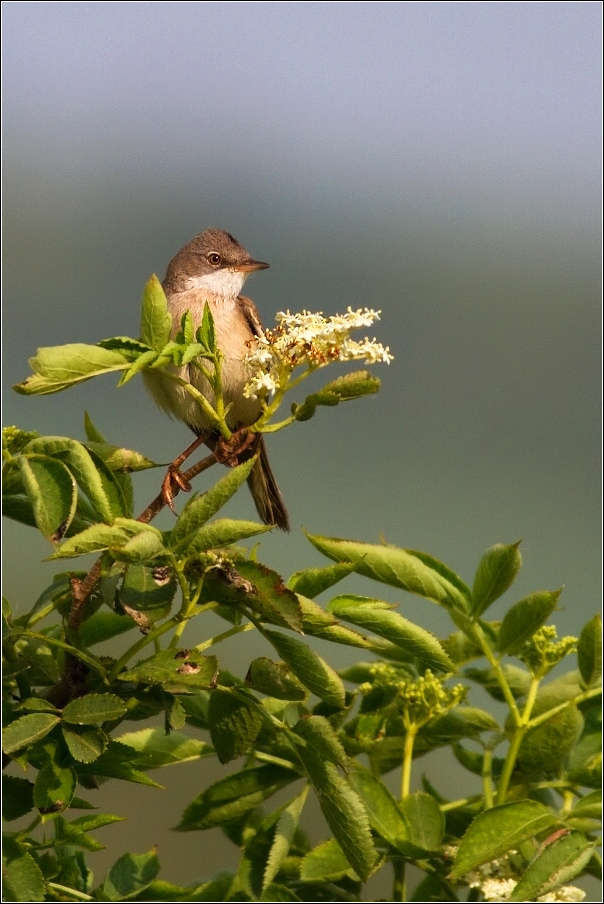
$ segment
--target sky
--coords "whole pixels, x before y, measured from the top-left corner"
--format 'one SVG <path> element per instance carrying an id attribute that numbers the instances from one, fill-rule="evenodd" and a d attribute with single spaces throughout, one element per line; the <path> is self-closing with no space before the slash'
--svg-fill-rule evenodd
<path id="1" fill-rule="evenodd" d="M 166 419 L 135 381 L 118 392 L 108 377 L 42 400 L 19 397 L 7 387 L 28 375 L 27 360 L 38 346 L 137 334 L 141 287 L 193 236 L 209 225 L 227 229 L 272 269 L 253 276 L 245 286 L 268 325 L 278 309 L 336 311 L 366 306 L 383 311 L 374 333 L 395 355 L 392 365 L 375 368 L 383 382 L 379 396 L 330 409 L 269 439 L 271 460 L 290 510 L 293 534 L 263 537 L 259 557 L 284 574 L 322 562 L 300 530 L 421 549 L 444 561 L 470 583 L 481 552 L 494 543 L 523 540 L 524 570 L 493 616 L 499 618 L 509 603 L 533 590 L 565 587 L 556 621 L 562 633 L 577 633 L 600 600 L 600 391 L 601 5 L 595 2 L 67 3 L 3 3 L 4 269 L 4 423 L 82 439 L 84 408 L 109 439 L 168 462 L 188 443 L 187 429 Z M 44 543 L 28 529 L 6 524 L 5 590 L 17 608 L 28 608 L 53 574 Z M 437 608 L 392 592 L 403 613 L 442 635 L 449 629 Z M 156 473 L 136 482 L 141 509 L 156 491 Z M 232 517 L 254 517 L 250 500 L 242 495 L 228 505 Z M 345 589 L 369 595 L 389 592 L 358 579 Z M 236 645 L 224 652 L 229 668 L 248 653 Z M 27 574 L 18 565 L 24 548 L 29 553 Z"/>

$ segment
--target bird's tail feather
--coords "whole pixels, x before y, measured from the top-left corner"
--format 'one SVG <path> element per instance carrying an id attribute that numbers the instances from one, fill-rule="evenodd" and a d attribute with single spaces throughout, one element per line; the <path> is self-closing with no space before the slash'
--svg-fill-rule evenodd
<path id="1" fill-rule="evenodd" d="M 247 480 L 257 511 L 264 523 L 274 525 L 285 531 L 289 531 L 290 527 L 288 513 L 283 499 L 270 466 L 264 440 L 261 434 L 253 452 L 260 454 Z"/>

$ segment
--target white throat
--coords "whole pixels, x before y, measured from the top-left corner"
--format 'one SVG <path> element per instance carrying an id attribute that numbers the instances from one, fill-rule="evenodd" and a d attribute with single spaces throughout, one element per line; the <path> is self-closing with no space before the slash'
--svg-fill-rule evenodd
<path id="1" fill-rule="evenodd" d="M 222 296 L 226 298 L 236 298 L 240 293 L 248 274 L 237 270 L 224 268 L 201 276 L 189 277 L 186 284 L 187 290 L 194 289 L 202 289 L 212 294 Z"/>

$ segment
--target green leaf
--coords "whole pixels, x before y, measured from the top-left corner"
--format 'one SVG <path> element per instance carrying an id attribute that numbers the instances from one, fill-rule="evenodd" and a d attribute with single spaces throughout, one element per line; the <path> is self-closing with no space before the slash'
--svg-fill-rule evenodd
<path id="1" fill-rule="evenodd" d="M 132 629 L 133 625 L 131 618 L 108 611 L 101 611 L 95 613 L 83 623 L 79 636 L 84 646 L 88 648 L 94 645 L 110 639 Z"/>
<path id="2" fill-rule="evenodd" d="M 192 558 L 201 552 L 226 546 L 273 529 L 274 525 L 267 525 L 256 522 L 223 518 L 216 520 L 200 528 L 181 554 Z"/>
<path id="3" fill-rule="evenodd" d="M 445 817 L 435 798 L 429 794 L 419 791 L 405 797 L 400 803 L 400 807 L 411 829 L 411 840 L 420 852 L 419 857 L 437 851 L 442 841 L 445 830 Z"/>
<path id="4" fill-rule="evenodd" d="M 224 764 L 248 751 L 254 743 L 263 725 L 263 716 L 259 704 L 251 698 L 233 691 L 229 692 L 218 688 L 211 693 L 208 714 L 211 738 L 220 762 Z"/>
<path id="5" fill-rule="evenodd" d="M 115 901 L 131 898 L 143 891 L 158 875 L 160 867 L 155 848 L 147 853 L 138 855 L 130 853 L 123 855 L 112 867 L 101 888 L 106 900 Z"/>
<path id="6" fill-rule="evenodd" d="M 472 613 L 476 616 L 480 615 L 512 585 L 522 565 L 522 557 L 518 547 L 521 541 L 509 545 L 497 544 L 486 551 L 480 561 L 474 580 L 472 595 L 473 602 Z"/>
<path id="7" fill-rule="evenodd" d="M 215 353 L 217 349 L 214 320 L 209 305 L 205 302 L 201 325 L 198 331 L 197 337 L 199 342 L 207 348 L 210 352 Z"/>
<path id="8" fill-rule="evenodd" d="M 41 454 L 58 458 L 68 467 L 83 492 L 87 496 L 101 521 L 111 523 L 115 517 L 126 514 L 126 504 L 122 490 L 114 474 L 97 454 L 90 451 L 82 444 L 70 438 L 52 436 L 35 439 L 24 449 L 25 455 Z"/>
<path id="9" fill-rule="evenodd" d="M 505 616 L 501 625 L 498 642 L 498 649 L 511 655 L 518 652 L 523 645 L 547 620 L 556 608 L 562 588 L 556 591 L 546 591 L 536 592 L 524 598 L 511 607 Z"/>
<path id="10" fill-rule="evenodd" d="M 7 726 L 3 732 L 3 751 L 9 755 L 30 745 L 46 736 L 60 720 L 57 716 L 47 713 L 34 713 L 21 717 Z"/>
<path id="11" fill-rule="evenodd" d="M 68 558 L 99 551 L 110 548 L 114 552 L 121 551 L 133 537 L 148 533 L 156 536 L 159 542 L 163 542 L 162 534 L 156 528 L 131 519 L 121 518 L 116 518 L 112 525 L 102 524 L 95 524 L 78 534 L 64 541 L 60 548 L 51 558 L 55 559 Z"/>
<path id="12" fill-rule="evenodd" d="M 299 682 L 285 663 L 275 662 L 265 657 L 259 657 L 251 662 L 246 680 L 254 689 L 277 699 L 301 701 L 307 697 L 307 691 Z"/>
<path id="13" fill-rule="evenodd" d="M 267 629 L 265 629 L 265 635 L 302 684 L 327 703 L 342 709 L 345 704 L 345 689 L 341 680 L 335 671 L 313 650 L 304 643 L 296 638 Z"/>
<path id="14" fill-rule="evenodd" d="M 307 882 L 337 882 L 347 874 L 351 874 L 356 877 L 342 849 L 334 837 L 316 847 L 305 856 L 300 867 L 300 880 Z"/>
<path id="15" fill-rule="evenodd" d="M 411 843 L 411 828 L 398 803 L 385 785 L 380 780 L 364 769 L 358 766 L 355 771 L 351 773 L 349 779 L 351 784 L 358 793 L 366 808 L 371 828 L 393 847 L 405 854 L 413 856 L 414 852 Z"/>
<path id="16" fill-rule="evenodd" d="M 193 497 L 184 507 L 171 532 L 170 545 L 177 556 L 187 552 L 201 527 L 218 511 L 223 507 L 245 481 L 252 469 L 255 459 L 255 457 L 231 470 L 203 495 Z"/>
<path id="17" fill-rule="evenodd" d="M 297 723 L 294 730 L 297 735 L 305 740 L 318 755 L 342 768 L 346 768 L 349 764 L 349 759 L 335 731 L 326 717 L 318 715 L 302 717 Z"/>
<path id="18" fill-rule="evenodd" d="M 2 815 L 5 820 L 12 821 L 30 812 L 33 808 L 33 784 L 29 781 L 23 778 L 3 774 L 2 779 Z"/>
<path id="19" fill-rule="evenodd" d="M 33 856 L 19 845 L 13 856 L 7 856 L 7 862 L 3 870 L 5 900 L 39 902 L 45 900 L 46 890 L 43 875 Z"/>
<path id="20" fill-rule="evenodd" d="M 549 719 L 538 726 L 528 731 L 524 737 L 518 755 L 518 760 L 526 772 L 533 774 L 543 771 L 549 774 L 557 773 L 568 755 L 575 745 L 581 734 L 584 722 L 583 717 L 575 705 L 571 703 L 561 711 L 556 713 Z"/>
<path id="21" fill-rule="evenodd" d="M 98 776 L 104 776 L 159 788 L 163 787 L 133 765 L 132 748 L 110 739 L 109 745 L 105 752 L 92 763 L 77 763 L 75 767 L 78 777 L 91 775 Z"/>
<path id="22" fill-rule="evenodd" d="M 346 595 L 333 598 L 328 605 L 328 611 L 367 630 L 370 630 L 400 647 L 409 655 L 417 658 L 425 665 L 433 669 L 446 672 L 454 670 L 453 664 L 434 635 L 409 621 L 397 613 L 384 609 L 379 601 L 357 596 Z"/>
<path id="23" fill-rule="evenodd" d="M 366 880 L 371 874 L 378 859 L 378 855 L 373 843 L 367 812 L 359 796 L 338 770 L 334 764 L 325 760 L 308 745 L 304 747 L 297 745 L 297 752 L 313 785 L 323 814 L 334 836 L 344 852 L 349 863 L 362 880 Z"/>
<path id="24" fill-rule="evenodd" d="M 72 757 L 77 761 L 85 763 L 90 763 L 97 759 L 106 750 L 108 743 L 108 739 L 106 734 L 98 728 L 82 728 L 68 727 L 63 724 L 62 729 L 63 736 Z"/>
<path id="25" fill-rule="evenodd" d="M 580 874 L 589 861 L 598 842 L 590 842 L 582 832 L 570 832 L 550 842 L 546 840 L 509 897 L 508 901 L 533 901 L 573 879 Z"/>
<path id="26" fill-rule="evenodd" d="M 70 804 L 76 790 L 76 775 L 74 769 L 70 767 L 63 768 L 51 759 L 39 771 L 34 785 L 33 796 L 34 804 L 42 813 L 66 809 Z"/>
<path id="27" fill-rule="evenodd" d="M 366 544 L 355 541 L 324 537 L 307 534 L 308 539 L 323 554 L 337 561 L 347 561 L 352 563 L 356 572 L 378 581 L 407 590 L 446 607 L 465 611 L 469 608 L 471 593 L 458 576 L 437 560 L 416 551 L 402 549 L 390 546 L 382 546 Z"/>
<path id="28" fill-rule="evenodd" d="M 571 814 L 573 818 L 582 818 L 601 819 L 602 813 L 602 792 L 600 789 L 589 793 L 579 800 L 573 809 Z"/>
<path id="29" fill-rule="evenodd" d="M 225 606 L 243 606 L 250 608 L 261 616 L 263 620 L 298 632 L 302 632 L 302 618 L 301 607 L 296 595 L 286 588 L 280 575 L 268 568 L 253 561 L 238 561 L 235 566 L 223 569 L 213 569 L 207 572 L 200 601 L 218 601 Z"/>
<path id="30" fill-rule="evenodd" d="M 193 800 L 184 812 L 177 830 L 182 831 L 211 828 L 242 817 L 275 793 L 301 777 L 297 771 L 271 764 L 238 772 L 214 784 Z"/>
<path id="31" fill-rule="evenodd" d="M 146 728 L 139 731 L 126 733 L 118 737 L 117 741 L 135 749 L 136 755 L 132 757 L 134 763 L 144 769 L 152 769 L 194 760 L 215 754 L 212 747 L 204 742 L 195 738 L 191 738 L 177 731 L 172 731 L 168 736 L 163 729 Z"/>
<path id="32" fill-rule="evenodd" d="M 162 535 L 155 531 L 143 531 L 133 536 L 124 543 L 120 538 L 117 544 L 109 546 L 109 552 L 116 560 L 134 564 L 144 564 L 149 563 L 166 552 Z"/>
<path id="33" fill-rule="evenodd" d="M 52 543 L 56 543 L 63 537 L 75 514 L 77 503 L 77 489 L 75 480 L 66 466 L 61 462 L 42 455 L 21 456 L 19 463 L 24 486 L 31 503 L 36 524 L 43 535 Z"/>
<path id="34" fill-rule="evenodd" d="M 136 682 L 152 685 L 162 685 L 165 690 L 174 693 L 181 689 L 206 688 L 215 686 L 218 669 L 218 662 L 215 656 L 204 656 L 195 652 L 173 648 L 169 648 L 145 660 L 140 661 L 131 669 L 120 674 L 120 680 Z"/>
<path id="35" fill-rule="evenodd" d="M 351 400 L 365 395 L 377 393 L 382 382 L 368 371 L 357 371 L 352 373 L 346 374 L 327 384 L 319 392 L 308 395 L 302 404 L 292 406 L 292 414 L 297 421 L 304 421 L 309 419 L 315 414 L 317 406 L 334 406 L 343 401 Z"/>
<path id="36" fill-rule="evenodd" d="M 497 672 L 493 668 L 481 669 L 472 667 L 463 670 L 463 677 L 475 681 L 484 687 L 487 692 L 495 699 L 505 703 L 505 697 L 500 685 Z M 508 685 L 515 699 L 525 696 L 529 691 L 532 679 L 528 670 L 509 663 L 503 663 L 501 669 Z"/>
<path id="37" fill-rule="evenodd" d="M 160 282 L 154 274 L 146 284 L 143 292 L 141 312 L 141 338 L 146 344 L 157 352 L 161 351 L 169 340 L 172 323 L 172 319 L 168 310 L 166 297 Z"/>
<path id="38" fill-rule="evenodd" d="M 63 711 L 63 720 L 69 723 L 84 725 L 94 724 L 98 722 L 115 720 L 121 718 L 127 711 L 122 699 L 112 694 L 88 694 L 68 702 Z"/>
<path id="39" fill-rule="evenodd" d="M 106 443 L 105 437 L 103 435 L 94 424 L 87 410 L 84 413 L 84 428 L 88 441 L 100 444 Z"/>
<path id="40" fill-rule="evenodd" d="M 36 356 L 30 359 L 29 363 L 34 373 L 24 381 L 13 386 L 16 392 L 26 395 L 38 395 L 58 392 L 103 373 L 125 369 L 128 365 L 128 360 L 123 354 L 94 345 L 78 344 L 68 344 L 62 346 L 39 348 Z"/>
<path id="41" fill-rule="evenodd" d="M 295 573 L 287 580 L 286 587 L 312 600 L 321 593 L 344 578 L 355 569 L 351 562 L 343 562 L 321 568 L 309 568 Z"/>
<path id="42" fill-rule="evenodd" d="M 105 463 L 112 472 L 123 472 L 128 473 L 141 471 L 160 466 L 158 464 L 137 451 L 124 448 L 110 444 L 104 441 L 90 441 L 85 444 L 85 448 L 92 452 Z"/>
<path id="43" fill-rule="evenodd" d="M 536 801 L 523 800 L 496 806 L 479 814 L 473 822 L 461 840 L 451 877 L 457 879 L 486 862 L 508 853 L 511 848 L 517 849 L 524 841 L 559 825 L 559 820 L 549 809 Z"/>
<path id="44" fill-rule="evenodd" d="M 581 632 L 577 646 L 578 663 L 581 676 L 587 687 L 594 685 L 602 677 L 602 617 L 598 614 L 585 624 Z"/>
<path id="45" fill-rule="evenodd" d="M 162 569 L 158 572 L 157 568 L 151 568 L 131 563 L 126 569 L 119 591 L 120 603 L 132 609 L 146 614 L 149 625 L 169 614 L 177 587 L 176 577 L 172 572 Z"/>
<path id="46" fill-rule="evenodd" d="M 118 387 L 122 387 L 134 377 L 138 373 L 152 366 L 158 362 L 159 358 L 158 352 L 154 350 L 145 351 L 145 352 L 135 359 L 121 377 L 118 383 Z"/>
<path id="47" fill-rule="evenodd" d="M 261 891 L 266 892 L 278 873 L 289 852 L 310 787 L 306 785 L 300 794 L 291 801 L 282 809 L 276 825 L 276 829 L 266 864 Z"/>

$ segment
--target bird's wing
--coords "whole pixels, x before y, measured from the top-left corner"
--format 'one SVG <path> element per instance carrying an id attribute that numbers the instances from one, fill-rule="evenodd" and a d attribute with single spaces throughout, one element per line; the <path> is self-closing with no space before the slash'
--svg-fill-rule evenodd
<path id="1" fill-rule="evenodd" d="M 262 337 L 264 334 L 262 323 L 256 306 L 250 298 L 243 296 L 238 296 L 238 304 L 251 330 L 256 337 Z"/>

